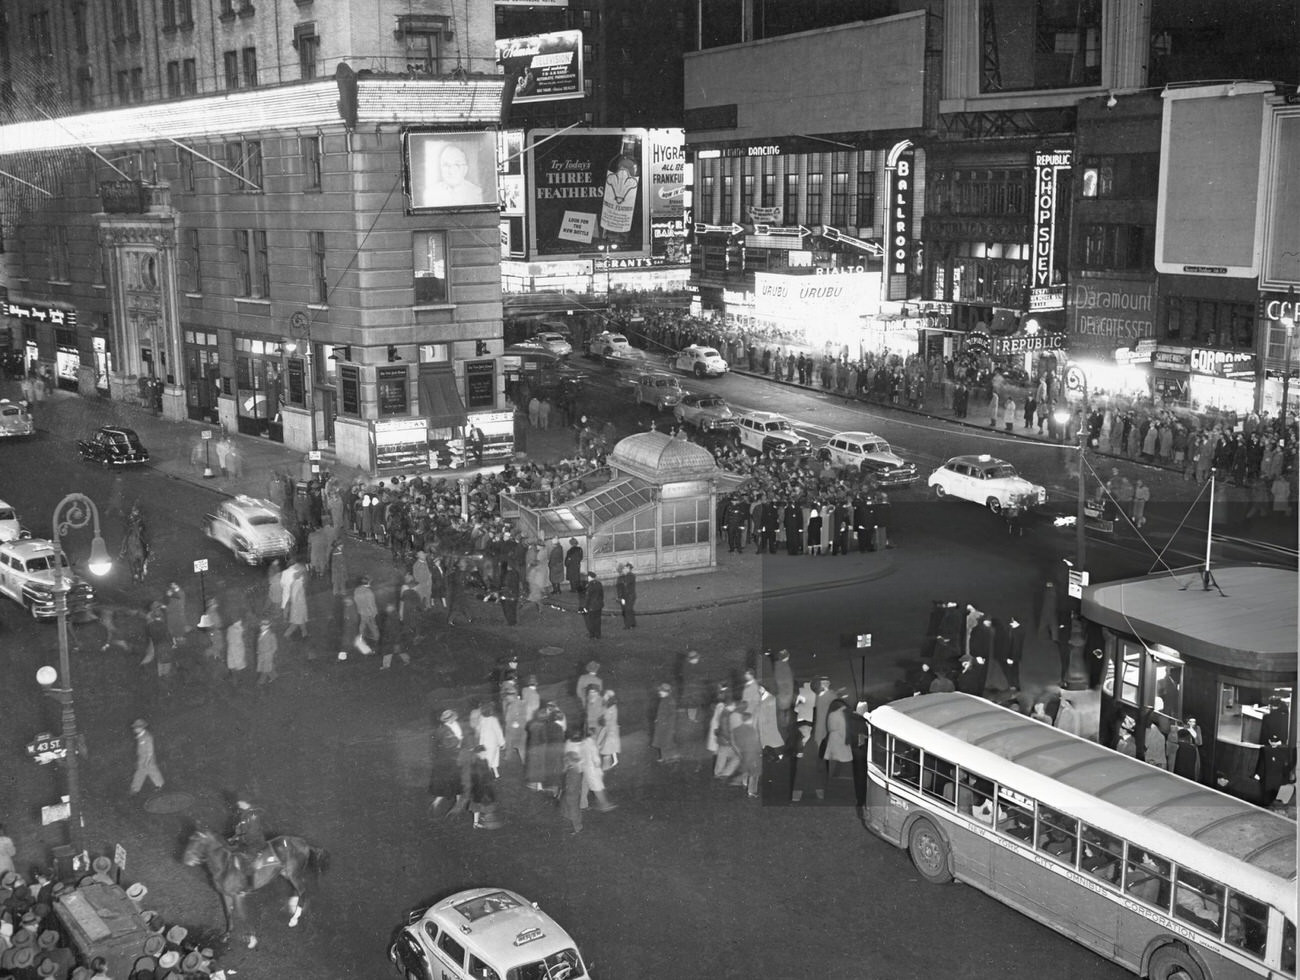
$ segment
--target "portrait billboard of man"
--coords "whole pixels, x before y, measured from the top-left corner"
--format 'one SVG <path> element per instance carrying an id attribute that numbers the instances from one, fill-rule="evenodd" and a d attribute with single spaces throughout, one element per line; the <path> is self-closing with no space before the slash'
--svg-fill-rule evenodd
<path id="1" fill-rule="evenodd" d="M 460 133 L 427 132 L 407 134 L 408 164 L 408 183 L 411 209 L 494 207 L 498 205 L 496 181 L 495 134 L 486 132 Z"/>

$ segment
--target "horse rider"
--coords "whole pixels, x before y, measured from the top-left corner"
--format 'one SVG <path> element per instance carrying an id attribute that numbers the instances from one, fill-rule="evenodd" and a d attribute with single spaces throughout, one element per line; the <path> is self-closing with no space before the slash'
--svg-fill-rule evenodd
<path id="1" fill-rule="evenodd" d="M 236 800 L 236 819 L 230 842 L 240 850 L 242 857 L 251 862 L 250 871 L 255 870 L 263 854 L 268 851 L 268 841 L 263 822 L 265 814 L 263 808 L 252 805 L 245 796 Z"/>

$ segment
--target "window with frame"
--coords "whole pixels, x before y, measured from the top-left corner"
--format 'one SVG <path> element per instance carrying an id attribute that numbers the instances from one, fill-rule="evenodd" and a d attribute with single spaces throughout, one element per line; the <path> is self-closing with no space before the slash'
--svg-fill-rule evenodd
<path id="1" fill-rule="evenodd" d="M 857 176 L 856 199 L 856 217 L 857 225 L 861 227 L 874 225 L 876 201 L 876 176 L 873 170 L 859 170 Z"/>
<path id="2" fill-rule="evenodd" d="M 956 765 L 926 751 L 922 763 L 922 775 L 921 788 L 924 795 L 933 799 L 953 803 L 955 795 Z"/>
<path id="3" fill-rule="evenodd" d="M 785 225 L 790 226 L 799 224 L 799 196 L 800 178 L 798 173 L 785 174 L 784 181 L 784 196 L 783 219 Z"/>
<path id="4" fill-rule="evenodd" d="M 269 254 L 267 232 L 261 229 L 252 231 L 254 262 L 254 282 L 258 291 L 257 295 L 262 298 L 270 298 L 270 285 Z"/>
<path id="5" fill-rule="evenodd" d="M 653 510 L 648 510 L 616 523 L 612 532 L 596 535 L 590 538 L 592 556 L 653 550 L 655 538 L 655 520 Z"/>
<path id="6" fill-rule="evenodd" d="M 416 306 L 425 305 L 444 304 L 449 302 L 449 276 L 446 240 L 446 231 L 416 232 L 413 242 L 414 300 Z"/>
<path id="7" fill-rule="evenodd" d="M 1159 154 L 1155 153 L 1140 153 L 1085 157 L 1081 165 L 1081 196 L 1090 199 L 1113 199 L 1152 198 L 1156 196 L 1158 189 Z"/>
<path id="8" fill-rule="evenodd" d="M 716 177 L 712 174 L 705 174 L 701 179 L 699 220 L 707 223 L 713 221 L 713 208 L 715 193 L 715 185 Z"/>
<path id="9" fill-rule="evenodd" d="M 444 931 L 440 934 L 437 946 L 440 952 L 459 968 L 463 968 L 465 961 L 465 951 L 462 945 L 454 939 L 450 932 Z"/>
<path id="10" fill-rule="evenodd" d="M 317 230 L 311 232 L 311 240 L 312 272 L 315 303 L 324 304 L 328 302 L 329 290 L 327 275 L 325 231 Z"/>
<path id="11" fill-rule="evenodd" d="M 1225 942 L 1257 958 L 1263 959 L 1267 944 L 1269 905 L 1235 892 L 1228 892 Z"/>
<path id="12" fill-rule="evenodd" d="M 68 228 L 64 225 L 55 225 L 50 228 L 48 262 L 49 260 L 49 279 L 53 281 L 66 282 L 70 280 L 70 254 Z"/>
<path id="13" fill-rule="evenodd" d="M 89 49 L 87 27 L 87 4 L 83 2 L 76 2 L 72 8 L 72 15 L 74 42 L 78 52 L 85 52 Z"/>
<path id="14" fill-rule="evenodd" d="M 760 203 L 754 199 L 755 181 L 755 175 L 751 173 L 742 174 L 742 203 L 743 207 Z"/>
<path id="15" fill-rule="evenodd" d="M 180 96 L 181 92 L 181 69 L 179 61 L 171 61 L 166 64 L 165 74 L 166 78 L 166 94 L 168 98 L 176 98 Z"/>
<path id="16" fill-rule="evenodd" d="M 320 136 L 303 136 L 300 145 L 305 188 L 309 190 L 320 190 L 322 186 L 322 148 Z"/>
<path id="17" fill-rule="evenodd" d="M 722 178 L 722 184 L 720 204 L 721 208 L 720 222 L 725 223 L 734 221 L 734 174 L 724 174 Z"/>
<path id="18" fill-rule="evenodd" d="M 766 207 L 772 206 L 776 197 L 776 177 L 775 173 L 764 173 L 762 176 L 762 194 L 760 205 Z"/>
<path id="19" fill-rule="evenodd" d="M 956 168 L 949 170 L 936 170 L 929 175 L 926 188 L 927 198 L 935 204 L 934 213 L 942 215 L 998 216 L 1007 215 L 1027 215 L 1030 197 L 1028 188 L 1029 170 L 1025 168 Z"/>
<path id="20" fill-rule="evenodd" d="M 194 23 L 193 12 L 193 0 L 177 0 L 178 26 L 183 29 L 192 28 Z"/>
<path id="21" fill-rule="evenodd" d="M 1038 809 L 1039 822 L 1035 849 L 1071 866 L 1075 866 L 1079 840 L 1078 822 L 1075 818 L 1055 810 L 1040 803 Z"/>
<path id="22" fill-rule="evenodd" d="M 182 190 L 186 192 L 194 192 L 196 188 L 195 159 L 194 154 L 183 148 L 177 146 L 178 168 Z"/>
<path id="23" fill-rule="evenodd" d="M 123 0 L 126 25 L 126 31 L 129 38 L 137 40 L 140 36 L 140 32 L 139 9 L 137 0 Z"/>
<path id="24" fill-rule="evenodd" d="M 232 19 L 235 15 L 234 4 L 234 0 L 220 0 L 219 18 L 224 19 Z"/>
<path id="25" fill-rule="evenodd" d="M 663 547 L 673 547 L 697 544 L 707 544 L 712 540 L 710 507 L 707 498 L 681 500 L 662 501 L 662 521 L 661 542 Z"/>
<path id="26" fill-rule="evenodd" d="M 825 174 L 819 171 L 808 173 L 808 180 L 805 213 L 810 223 L 821 223 L 824 194 Z"/>
<path id="27" fill-rule="evenodd" d="M 1206 877 L 1179 866 L 1176 872 L 1174 892 L 1174 913 L 1175 917 L 1211 935 L 1221 936 L 1223 928 L 1225 886 Z"/>
<path id="28" fill-rule="evenodd" d="M 78 103 L 81 108 L 89 108 L 93 106 L 93 78 L 91 70 L 88 66 L 82 66 L 78 71 L 77 79 Z"/>
<path id="29" fill-rule="evenodd" d="M 238 229 L 233 232 L 237 254 L 236 270 L 238 281 L 238 295 L 244 297 L 251 297 L 253 293 L 253 270 L 251 244 L 251 232 L 244 229 Z"/>
<path id="30" fill-rule="evenodd" d="M 1035 804 L 1031 798 L 1003 786 L 999 786 L 996 795 L 996 829 L 1017 840 L 1030 845 L 1034 840 L 1035 821 Z"/>
<path id="31" fill-rule="evenodd" d="M 255 47 L 246 47 L 242 50 L 243 84 L 245 88 L 254 88 L 258 86 L 258 75 L 257 52 Z"/>
<path id="32" fill-rule="evenodd" d="M 439 72 L 441 31 L 428 30 L 426 31 L 408 31 L 405 35 L 405 46 L 407 71 L 420 74 L 435 74 Z"/>
<path id="33" fill-rule="evenodd" d="M 140 66 L 130 69 L 130 80 L 131 102 L 135 104 L 143 103 L 144 99 L 144 87 L 143 70 Z"/>
<path id="34" fill-rule="evenodd" d="M 286 372 L 285 399 L 288 404 L 298 407 L 306 407 L 306 376 L 304 359 L 300 357 L 291 357 L 286 360 Z"/>
<path id="35" fill-rule="evenodd" d="M 186 277 L 185 287 L 189 293 L 201 293 L 203 277 L 199 230 L 197 227 L 185 227 L 182 232 L 182 238 L 184 253 L 183 269 Z"/>
<path id="36" fill-rule="evenodd" d="M 1124 843 L 1122 839 L 1085 824 L 1080 829 L 1081 846 L 1078 859 L 1078 868 L 1094 878 L 1113 887 L 1119 887 L 1121 870 L 1123 865 Z"/>
<path id="37" fill-rule="evenodd" d="M 1142 270 L 1150 267 L 1154 261 L 1154 230 L 1148 226 L 1128 224 L 1084 223 L 1080 230 L 1082 241 L 1081 268 L 1092 270 Z"/>
<path id="38" fill-rule="evenodd" d="M 253 192 L 261 190 L 263 179 L 263 163 L 262 142 L 254 140 L 233 141 L 226 144 L 227 167 L 235 176 L 231 176 L 233 191 Z"/>
<path id="39" fill-rule="evenodd" d="M 1125 862 L 1123 888 L 1124 892 L 1146 904 L 1168 911 L 1171 891 L 1171 867 L 1169 861 L 1129 843 Z"/>
<path id="40" fill-rule="evenodd" d="M 850 209 L 849 174 L 845 171 L 837 171 L 832 174 L 831 199 L 831 212 L 830 223 L 836 228 L 848 228 L 850 221 Z"/>
<path id="41" fill-rule="evenodd" d="M 224 81 L 226 89 L 234 90 L 239 88 L 240 76 L 239 52 L 234 50 L 223 52 Z"/>
<path id="42" fill-rule="evenodd" d="M 340 397 L 340 409 L 342 414 L 354 416 L 359 415 L 360 395 L 359 368 L 355 366 L 345 365 L 339 365 L 338 370 Z"/>
<path id="43" fill-rule="evenodd" d="M 1224 349 L 1255 349 L 1255 308 L 1253 304 L 1173 296 L 1165 297 L 1163 305 L 1164 338 L 1182 340 L 1197 346 Z"/>
<path id="44" fill-rule="evenodd" d="M 197 94 L 198 90 L 197 79 L 197 66 L 196 59 L 191 58 L 182 60 L 182 82 L 183 94 L 188 95 Z"/>
<path id="45" fill-rule="evenodd" d="M 469 962 L 467 971 L 469 976 L 475 980 L 499 980 L 499 976 L 497 972 L 476 956 L 471 954 L 469 958 Z"/>
<path id="46" fill-rule="evenodd" d="M 891 740 L 890 775 L 894 780 L 919 790 L 921 773 L 920 766 L 920 750 L 910 743 L 895 737 Z"/>
<path id="47" fill-rule="evenodd" d="M 113 39 L 117 41 L 125 40 L 125 19 L 123 7 L 124 0 L 110 0 L 109 9 L 109 21 Z"/>
<path id="48" fill-rule="evenodd" d="M 126 70 L 119 70 L 116 74 L 116 84 L 117 96 L 119 104 L 129 104 L 130 100 L 130 73 Z"/>

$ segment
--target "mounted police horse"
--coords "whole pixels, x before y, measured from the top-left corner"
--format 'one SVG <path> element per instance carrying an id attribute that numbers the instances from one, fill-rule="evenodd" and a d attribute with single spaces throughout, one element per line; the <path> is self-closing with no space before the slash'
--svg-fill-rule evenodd
<path id="1" fill-rule="evenodd" d="M 133 582 L 143 582 L 147 573 L 148 561 L 151 553 L 146 530 L 142 520 L 132 520 L 127 525 L 119 557 L 127 561 L 131 570 Z"/>
<path id="2" fill-rule="evenodd" d="M 257 855 L 249 855 L 235 848 L 222 837 L 208 829 L 198 829 L 190 836 L 181 860 L 187 866 L 204 866 L 223 903 L 226 920 L 225 939 L 234 928 L 236 921 L 247 923 L 243 905 L 244 896 L 249 892 L 258 890 L 281 876 L 295 889 L 289 904 L 291 910 L 290 927 L 296 926 L 306 907 L 305 873 L 312 864 L 320 874 L 328 870 L 329 854 L 326 849 L 312 846 L 304 838 L 280 835 L 269 840 L 265 849 Z M 256 935 L 249 932 L 248 946 L 253 949 L 257 944 Z"/>

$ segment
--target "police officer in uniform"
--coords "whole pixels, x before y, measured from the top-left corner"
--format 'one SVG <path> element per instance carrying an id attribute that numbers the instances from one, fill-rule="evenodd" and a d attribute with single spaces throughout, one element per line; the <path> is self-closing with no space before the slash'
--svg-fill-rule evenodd
<path id="1" fill-rule="evenodd" d="M 748 509 L 740 498 L 732 498 L 728 506 L 726 518 L 726 523 L 729 553 L 743 553 L 743 531 L 748 514 Z"/>

